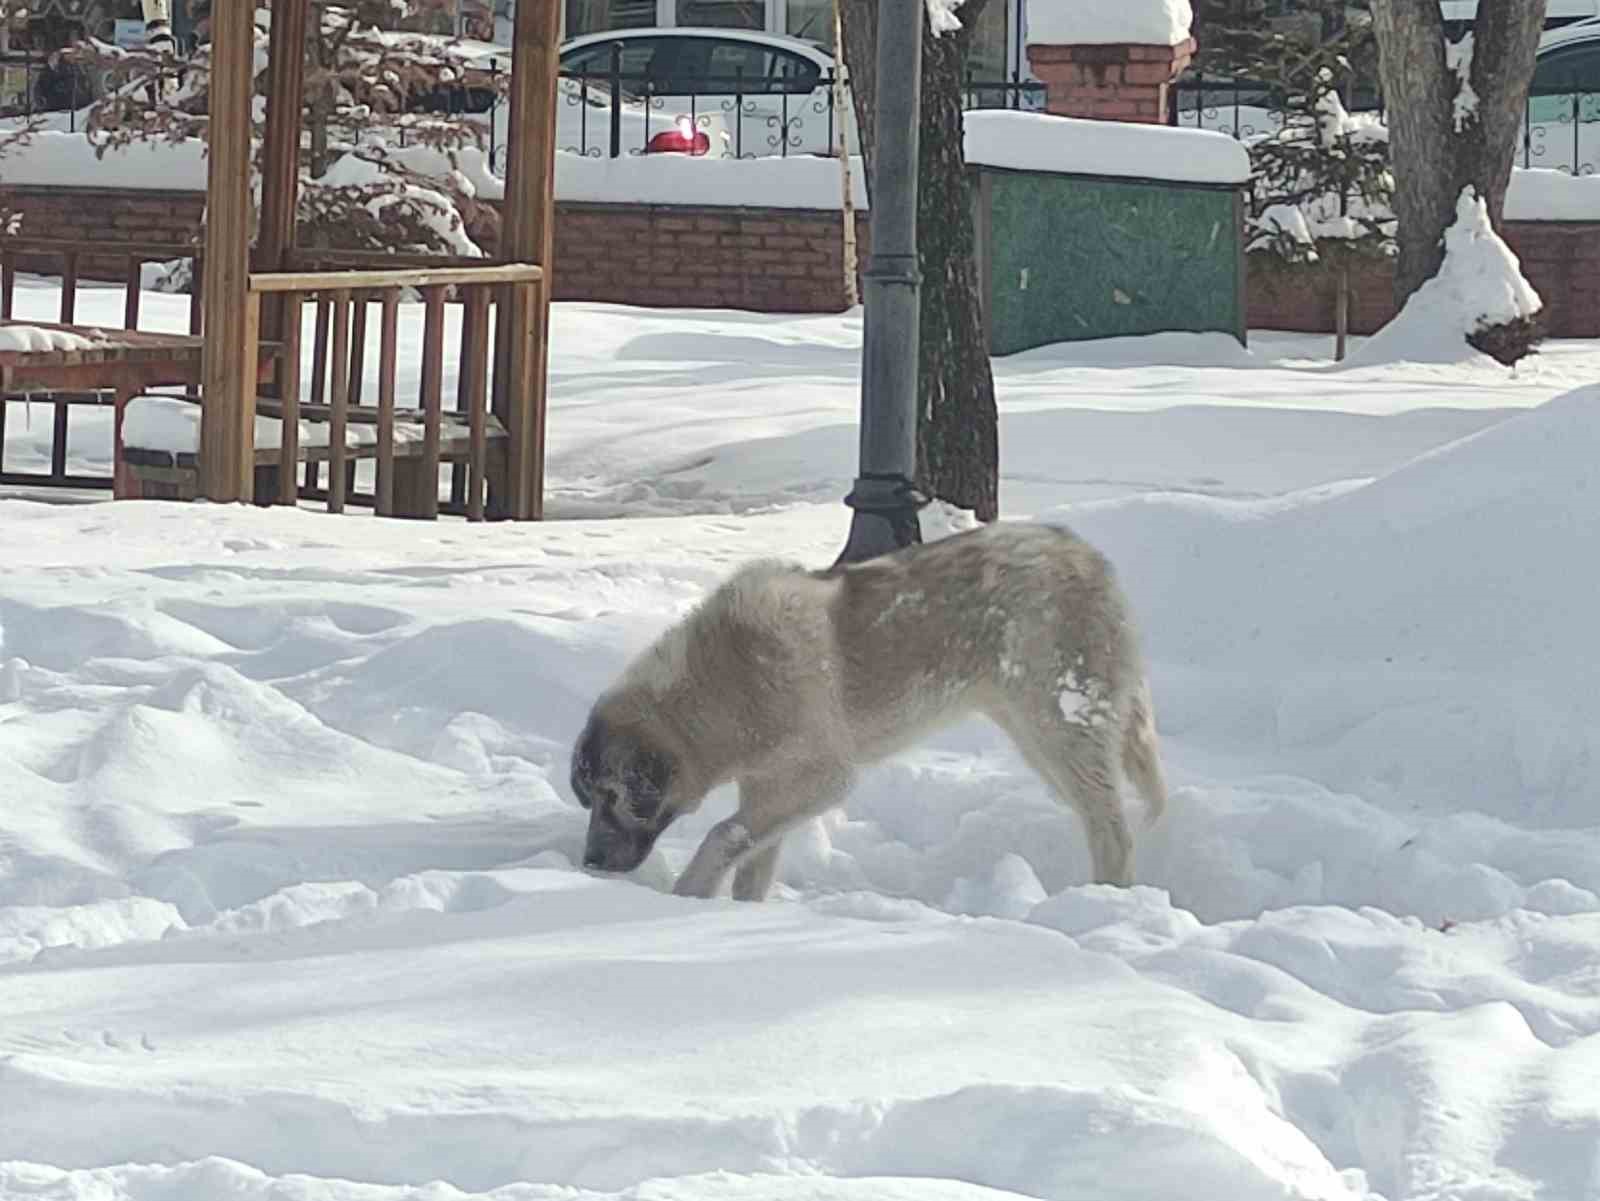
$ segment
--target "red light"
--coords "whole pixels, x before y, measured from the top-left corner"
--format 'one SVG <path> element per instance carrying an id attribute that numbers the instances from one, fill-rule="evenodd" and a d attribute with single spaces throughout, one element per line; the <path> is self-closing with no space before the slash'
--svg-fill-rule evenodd
<path id="1" fill-rule="evenodd" d="M 663 131 L 650 139 L 645 149 L 645 153 L 683 153 L 695 156 L 705 155 L 710 150 L 710 139 L 704 131 L 695 129 L 687 118 L 678 118 L 675 128 Z"/>

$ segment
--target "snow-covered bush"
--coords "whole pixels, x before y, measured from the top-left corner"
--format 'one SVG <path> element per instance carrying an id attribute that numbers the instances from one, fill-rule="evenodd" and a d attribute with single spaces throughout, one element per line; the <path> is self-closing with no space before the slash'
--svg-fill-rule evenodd
<path id="1" fill-rule="evenodd" d="M 477 256 L 480 239 L 493 236 L 498 225 L 494 209 L 478 203 L 476 190 L 456 168 L 456 155 L 480 152 L 488 133 L 480 123 L 447 112 L 452 94 L 466 88 L 498 89 L 505 82 L 452 40 L 423 32 L 440 0 L 334 0 L 314 7 L 305 45 L 304 130 L 298 219 L 300 244 L 316 249 L 370 249 Z M 111 85 L 89 115 L 88 135 L 100 153 L 138 141 L 181 141 L 206 135 L 210 48 L 202 46 L 191 60 L 93 43 L 77 48 L 79 58 L 96 61 Z M 256 10 L 255 83 L 258 155 L 263 123 L 271 12 Z"/>

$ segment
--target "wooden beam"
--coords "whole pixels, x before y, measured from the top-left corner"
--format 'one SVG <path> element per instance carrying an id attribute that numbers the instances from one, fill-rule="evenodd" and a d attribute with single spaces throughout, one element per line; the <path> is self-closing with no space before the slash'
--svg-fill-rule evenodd
<path id="1" fill-rule="evenodd" d="M 399 290 L 395 289 L 383 293 L 379 362 L 379 390 L 377 428 L 377 457 L 375 491 L 375 510 L 378 516 L 392 516 L 394 511 L 394 458 L 395 394 L 397 371 Z"/>
<path id="2" fill-rule="evenodd" d="M 442 414 L 442 382 L 444 355 L 444 288 L 435 286 L 424 290 L 425 316 L 422 355 L 422 371 L 420 405 L 423 413 L 424 431 L 421 473 L 427 481 L 427 493 L 407 499 L 407 515 L 435 520 L 438 510 L 438 479 Z"/>
<path id="3" fill-rule="evenodd" d="M 252 266 L 258 271 L 276 271 L 285 266 L 285 256 L 293 247 L 299 183 L 299 150 L 301 141 L 305 46 L 309 0 L 273 0 L 267 75 L 266 114 L 263 152 L 262 199 L 258 240 Z"/>
<path id="4" fill-rule="evenodd" d="M 499 254 L 505 261 L 538 264 L 543 268 L 542 287 L 514 287 L 499 318 L 496 360 L 503 367 L 495 391 L 495 411 L 510 433 L 507 496 L 495 499 L 495 515 L 522 521 L 542 517 L 548 325 L 553 232 L 554 156 L 560 20 L 560 0 L 524 0 L 516 5 L 507 143 L 509 150 Z"/>
<path id="5" fill-rule="evenodd" d="M 544 272 L 536 265 L 509 263 L 474 267 L 374 269 L 370 270 L 342 270 L 319 272 L 281 272 L 252 274 L 249 279 L 250 289 L 258 293 L 372 290 L 400 287 L 458 286 L 476 284 L 512 284 L 539 280 Z"/>
<path id="6" fill-rule="evenodd" d="M 301 387 L 301 335 L 303 320 L 301 298 L 296 292 L 282 296 L 282 336 L 283 354 L 278 366 L 278 383 L 282 428 L 281 444 L 282 456 L 278 482 L 279 488 L 277 504 L 291 506 L 297 505 L 298 492 L 295 468 L 299 450 L 300 395 Z"/>
<path id="7" fill-rule="evenodd" d="M 240 328 L 250 324 L 251 297 L 249 292 L 248 247 L 251 234 L 251 196 L 252 108 L 254 57 L 254 5 L 241 0 L 227 0 L 212 7 L 208 140 L 208 180 L 202 308 L 205 339 L 202 374 L 203 399 L 198 490 L 208 500 L 226 502 L 253 498 L 253 456 L 243 454 L 248 440 L 253 452 L 253 414 L 257 368 L 254 330 Z"/>
<path id="8" fill-rule="evenodd" d="M 280 270 L 294 245 L 299 183 L 299 154 L 302 135 L 305 44 L 309 0 L 274 0 L 272 11 L 266 84 L 266 114 L 264 135 L 261 209 L 256 249 L 251 264 L 256 271 Z M 286 304 L 275 297 L 263 307 L 263 332 L 270 339 L 282 339 Z"/>
<path id="9" fill-rule="evenodd" d="M 328 431 L 330 452 L 329 463 L 328 512 L 335 515 L 344 511 L 347 488 L 346 468 L 347 450 L 348 401 L 350 380 L 350 335 L 351 297 L 348 292 L 337 292 L 333 298 L 333 317 L 330 360 L 331 392 L 330 402 L 331 412 Z"/>

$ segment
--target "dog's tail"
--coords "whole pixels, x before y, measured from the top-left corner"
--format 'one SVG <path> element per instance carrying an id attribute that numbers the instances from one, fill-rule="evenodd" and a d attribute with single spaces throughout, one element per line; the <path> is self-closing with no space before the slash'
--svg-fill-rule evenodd
<path id="1" fill-rule="evenodd" d="M 1152 700 L 1147 679 L 1143 680 L 1135 693 L 1124 730 L 1122 750 L 1122 761 L 1125 775 L 1148 808 L 1146 825 L 1154 825 L 1165 813 L 1168 798 L 1164 774 L 1161 766 Z"/>

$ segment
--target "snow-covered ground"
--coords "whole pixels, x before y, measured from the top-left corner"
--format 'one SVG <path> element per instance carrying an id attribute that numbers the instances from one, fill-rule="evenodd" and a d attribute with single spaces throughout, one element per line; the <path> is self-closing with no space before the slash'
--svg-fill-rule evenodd
<path id="1" fill-rule="evenodd" d="M 482 528 L 197 505 L 0 503 L 0 1197 L 369 1201 L 491 1193 L 500 1201 L 985 1201 L 1014 1196 L 1122 1201 L 1592 1201 L 1600 1192 L 1600 641 L 1600 388 L 1600 343 L 1556 343 L 1512 374 L 1486 361 L 1327 367 L 1327 340 L 1256 334 L 1249 354 L 1220 338 L 1181 336 L 1052 348 L 998 361 L 1006 513 L 1068 522 L 1112 555 L 1143 625 L 1174 796 L 1170 818 L 1142 842 L 1136 890 L 1090 888 L 1081 832 L 988 727 L 965 725 L 868 774 L 847 809 L 790 840 L 774 902 L 682 901 L 661 891 L 730 797 L 672 830 L 635 879 L 592 879 L 573 868 L 585 820 L 566 788 L 567 751 L 593 696 L 637 650 L 739 561 L 776 553 L 823 565 L 841 545 L 853 459 L 860 316 L 791 318 L 563 305 L 555 313 L 549 524 Z M 39 459 L 50 422 L 12 409 L 6 464 Z M 74 461 L 104 469 L 104 417 L 85 413 Z M 54 292 L 23 281 L 18 315 L 48 318 Z M 115 324 L 117 297 L 86 288 L 79 310 Z M 182 328 L 184 299 L 148 295 L 145 311 Z"/>

